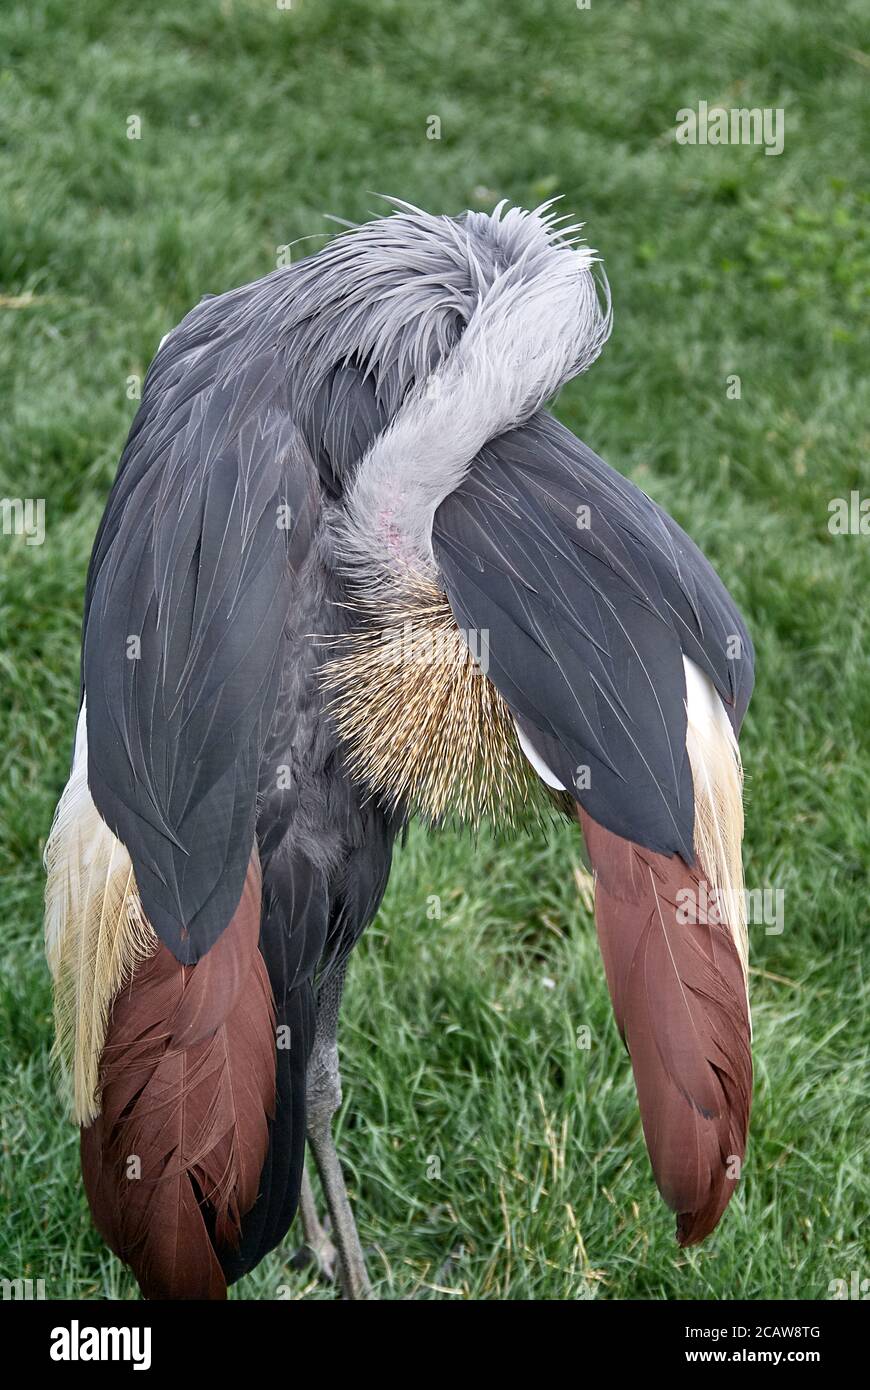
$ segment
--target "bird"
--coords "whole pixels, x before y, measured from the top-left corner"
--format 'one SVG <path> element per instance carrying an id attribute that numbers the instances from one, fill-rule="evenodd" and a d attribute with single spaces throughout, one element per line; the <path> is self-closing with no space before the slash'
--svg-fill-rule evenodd
<path id="1" fill-rule="evenodd" d="M 204 297 L 162 341 L 150 368 L 94 544 L 86 581 L 79 709 L 71 767 L 46 843 L 46 950 L 54 987 L 55 1056 L 79 1135 L 83 1182 L 95 1227 L 150 1299 L 217 1299 L 286 1238 L 298 1207 L 307 1242 L 332 1241 L 344 1298 L 375 1296 L 331 1129 L 342 1098 L 337 1028 L 348 959 L 380 904 L 409 823 L 519 829 L 569 817 L 594 875 L 594 919 L 616 1023 L 629 1056 L 653 1177 L 685 1247 L 711 1234 L 740 1183 L 753 1091 L 739 733 L 755 679 L 752 641 L 735 603 L 701 550 L 662 508 L 561 424 L 551 409 L 560 389 L 595 363 L 613 330 L 611 291 L 602 260 L 556 203 L 437 215 L 393 198 L 380 213 L 331 235 L 319 250 L 238 289 Z M 318 1172 L 331 1230 L 326 1237 L 305 1160 L 307 1149 Z"/>

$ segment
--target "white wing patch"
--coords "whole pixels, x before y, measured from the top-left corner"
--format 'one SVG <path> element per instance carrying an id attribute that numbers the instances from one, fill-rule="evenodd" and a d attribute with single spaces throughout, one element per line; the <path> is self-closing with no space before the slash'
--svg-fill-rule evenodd
<path id="1" fill-rule="evenodd" d="M 537 752 L 514 719 L 518 740 L 522 751 L 540 778 L 553 790 L 564 791 L 565 789 L 563 785 Z"/>

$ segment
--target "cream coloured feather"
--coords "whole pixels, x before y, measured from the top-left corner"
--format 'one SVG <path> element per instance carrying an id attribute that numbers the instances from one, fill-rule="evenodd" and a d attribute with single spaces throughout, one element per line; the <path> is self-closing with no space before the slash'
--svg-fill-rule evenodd
<path id="1" fill-rule="evenodd" d="M 54 1053 L 70 1086 L 73 1115 L 80 1124 L 90 1123 L 99 1112 L 98 1072 L 111 1003 L 120 989 L 128 982 L 136 965 L 155 951 L 157 938 L 143 914 L 129 854 L 98 814 L 88 789 L 85 705 L 79 717 L 73 768 L 57 808 L 43 857 L 46 871 L 45 924 L 46 953 L 54 982 L 55 1042 Z"/>
<path id="2" fill-rule="evenodd" d="M 694 662 L 685 656 L 687 726 L 686 745 L 692 771 L 695 800 L 695 849 L 701 863 L 712 880 L 709 886 L 710 903 L 718 906 L 720 915 L 730 926 L 744 974 L 748 977 L 748 938 L 741 848 L 744 823 L 742 797 L 743 775 L 738 745 L 723 705 L 712 683 Z"/>

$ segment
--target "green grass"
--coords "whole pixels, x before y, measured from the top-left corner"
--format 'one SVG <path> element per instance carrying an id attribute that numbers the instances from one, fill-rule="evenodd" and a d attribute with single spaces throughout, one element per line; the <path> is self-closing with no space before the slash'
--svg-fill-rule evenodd
<path id="1" fill-rule="evenodd" d="M 133 411 L 126 380 L 143 374 L 160 338 L 197 299 L 268 272 L 280 246 L 324 229 L 321 212 L 363 218 L 384 190 L 444 211 L 563 193 L 604 255 L 617 308 L 614 337 L 593 372 L 563 392 L 557 411 L 583 438 L 675 514 L 711 556 L 746 614 L 758 648 L 758 685 L 745 730 L 748 884 L 785 892 L 784 931 L 751 928 L 757 1084 L 752 1140 L 741 1190 L 716 1234 L 701 1250 L 680 1254 L 650 1176 L 627 1060 L 615 1033 L 591 923 L 576 891 L 577 837 L 570 827 L 523 841 L 415 834 L 397 858 L 388 898 L 352 964 L 342 1036 L 345 1095 L 339 1137 L 374 1278 L 383 1297 L 482 1298 L 826 1298 L 830 1279 L 868 1274 L 866 935 L 870 799 L 870 537 L 829 535 L 828 500 L 870 487 L 860 297 L 870 266 L 859 139 L 867 124 L 867 58 L 859 53 L 858 0 L 808 6 L 793 0 L 594 4 L 584 13 L 567 0 L 419 6 L 410 0 L 298 0 L 284 13 L 267 0 L 139 4 L 18 0 L 0 21 L 0 359 L 0 496 L 46 498 L 46 544 L 0 536 L 2 711 L 2 882 L 0 1275 L 44 1277 L 49 1297 L 132 1297 L 132 1281 L 92 1232 L 77 1172 L 77 1136 L 63 1117 L 49 1076 L 50 992 L 40 944 L 41 848 L 67 765 L 77 700 L 79 622 L 88 552 Z M 675 145 L 675 112 L 703 100 L 786 110 L 785 152 Z M 330 1296 L 274 1255 L 236 1289 L 234 1297 Z M 425 138 L 428 116 L 441 117 L 441 141 Z M 142 139 L 126 139 L 128 116 L 141 116 Z M 741 376 L 740 400 L 726 399 L 726 377 Z"/>

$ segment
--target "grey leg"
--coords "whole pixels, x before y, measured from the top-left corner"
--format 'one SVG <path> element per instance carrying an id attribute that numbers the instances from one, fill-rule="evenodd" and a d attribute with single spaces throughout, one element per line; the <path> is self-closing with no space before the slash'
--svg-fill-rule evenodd
<path id="1" fill-rule="evenodd" d="M 361 1245 L 332 1134 L 332 1120 L 342 1100 L 336 1036 L 344 970 L 340 969 L 318 996 L 316 1037 L 307 1075 L 307 1138 L 318 1172 L 331 1223 L 332 1235 L 338 1251 L 338 1267 L 345 1299 L 364 1300 L 373 1297 Z"/>
<path id="2" fill-rule="evenodd" d="M 312 1255 L 319 1271 L 328 1281 L 335 1281 L 337 1274 L 337 1251 L 328 1233 L 319 1218 L 307 1164 L 303 1171 L 299 1203 L 299 1215 L 302 1223 L 304 1242 L 304 1248 L 300 1253 L 301 1259 L 306 1264 Z"/>

